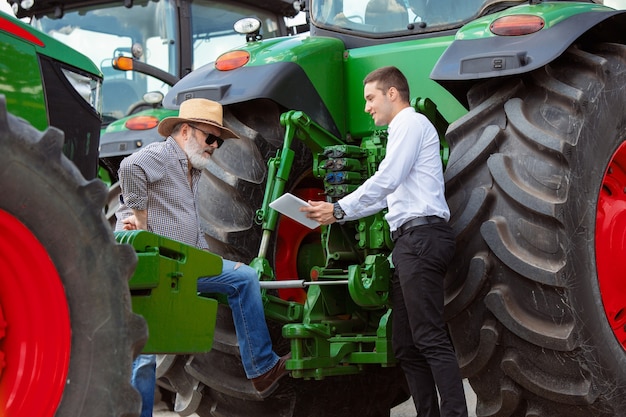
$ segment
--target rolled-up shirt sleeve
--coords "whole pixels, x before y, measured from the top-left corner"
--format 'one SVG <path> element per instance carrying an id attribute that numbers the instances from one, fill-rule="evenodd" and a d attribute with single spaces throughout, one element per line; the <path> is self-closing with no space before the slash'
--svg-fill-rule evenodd
<path id="1" fill-rule="evenodd" d="M 346 214 L 345 220 L 361 218 L 375 213 L 388 206 L 387 197 L 396 191 L 408 174 L 415 163 L 420 146 L 420 137 L 418 133 L 410 131 L 409 126 L 396 126 L 396 135 L 390 137 L 386 149 L 386 156 L 381 162 L 376 173 L 362 184 L 359 188 L 338 202 Z M 410 145 L 404 146 L 402 139 Z"/>
<path id="2" fill-rule="evenodd" d="M 157 181 L 163 177 L 165 171 L 165 167 L 158 155 L 150 152 L 144 152 L 142 155 L 135 154 L 128 157 L 122 161 L 119 171 L 120 185 L 124 202 L 127 207 L 137 210 L 146 210 L 148 199 L 148 184 Z"/>

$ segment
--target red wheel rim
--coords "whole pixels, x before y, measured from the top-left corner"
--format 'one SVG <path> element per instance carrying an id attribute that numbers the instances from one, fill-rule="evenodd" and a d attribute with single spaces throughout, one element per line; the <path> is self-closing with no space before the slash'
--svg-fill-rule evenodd
<path id="1" fill-rule="evenodd" d="M 596 222 L 596 257 L 599 283 L 604 309 L 608 320 L 619 343 L 626 349 L 626 282 L 624 275 L 622 263 L 626 250 L 626 143 L 623 143 L 615 153 L 605 173 L 599 197 Z"/>
<path id="2" fill-rule="evenodd" d="M 302 279 L 306 277 L 299 277 L 298 270 L 298 261 L 302 243 L 308 238 L 314 235 L 314 240 L 320 233 L 319 228 L 313 230 L 287 217 L 282 216 L 277 225 L 277 231 L 275 267 L 276 280 Z M 285 300 L 303 303 L 306 299 L 306 290 L 295 288 L 293 289 L 283 289 L 279 290 L 279 297 Z M 293 193 L 304 200 L 318 200 L 319 196 L 322 191 L 316 188 L 305 188 L 294 191 Z"/>
<path id="3" fill-rule="evenodd" d="M 44 247 L 22 223 L 6 212 L 0 210 L 0 283 L 0 412 L 3 417 L 19 417 L 30 416 L 47 417 L 55 414 L 65 386 L 69 366 L 71 338 L 69 312 L 62 283 L 56 270 Z"/>

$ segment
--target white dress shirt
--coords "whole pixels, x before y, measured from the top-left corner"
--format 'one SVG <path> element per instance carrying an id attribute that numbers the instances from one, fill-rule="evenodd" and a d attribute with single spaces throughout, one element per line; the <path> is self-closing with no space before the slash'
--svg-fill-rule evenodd
<path id="1" fill-rule="evenodd" d="M 344 220 L 353 220 L 377 213 L 384 208 L 388 207 L 386 218 L 392 232 L 411 219 L 426 216 L 438 216 L 448 221 L 450 214 L 444 193 L 445 191 L 438 133 L 431 122 L 423 115 L 417 112 L 410 106 L 399 112 L 388 125 L 388 139 L 385 157 L 379 166 L 377 172 L 352 193 L 338 201 L 345 214 Z"/>

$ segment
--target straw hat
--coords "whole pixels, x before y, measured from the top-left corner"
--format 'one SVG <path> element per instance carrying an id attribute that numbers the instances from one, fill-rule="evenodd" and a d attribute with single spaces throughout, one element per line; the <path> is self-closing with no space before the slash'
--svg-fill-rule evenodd
<path id="1" fill-rule="evenodd" d="M 239 136 L 229 129 L 223 126 L 223 109 L 220 103 L 206 99 L 198 98 L 189 99 L 180 104 L 179 117 L 168 117 L 163 119 L 158 126 L 158 133 L 165 137 L 169 136 L 176 125 L 180 123 L 187 123 L 191 122 L 205 124 L 214 126 L 221 129 L 221 139 L 235 138 L 239 139 Z"/>

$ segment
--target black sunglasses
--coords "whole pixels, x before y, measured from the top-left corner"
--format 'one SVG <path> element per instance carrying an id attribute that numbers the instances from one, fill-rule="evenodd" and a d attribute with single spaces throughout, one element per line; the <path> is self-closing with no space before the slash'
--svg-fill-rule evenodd
<path id="1" fill-rule="evenodd" d="M 217 148 L 221 147 L 224 142 L 224 140 L 217 136 L 196 127 L 197 126 L 189 125 L 191 128 L 199 131 L 206 135 L 205 143 L 208 145 L 212 145 L 213 143 L 217 141 Z"/>

